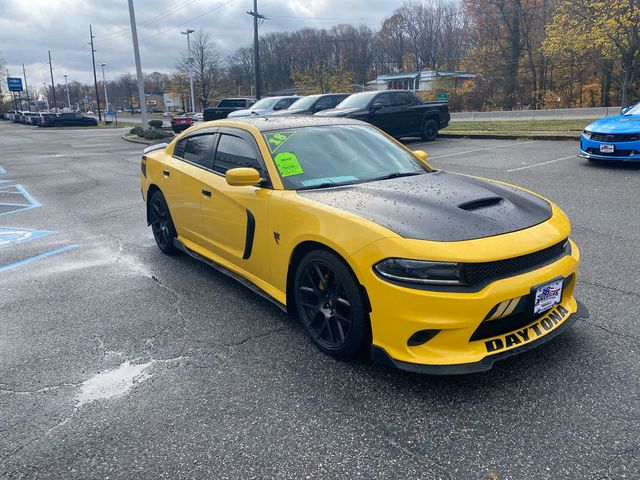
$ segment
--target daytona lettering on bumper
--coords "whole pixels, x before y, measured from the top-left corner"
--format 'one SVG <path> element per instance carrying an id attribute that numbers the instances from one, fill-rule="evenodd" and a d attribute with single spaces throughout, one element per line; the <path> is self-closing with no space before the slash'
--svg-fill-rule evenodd
<path id="1" fill-rule="evenodd" d="M 489 340 L 485 341 L 486 349 L 488 353 L 496 352 L 513 346 L 522 344 L 543 336 L 565 320 L 568 316 L 569 312 L 562 305 L 558 305 L 542 319 L 531 325 L 520 330 Z"/>

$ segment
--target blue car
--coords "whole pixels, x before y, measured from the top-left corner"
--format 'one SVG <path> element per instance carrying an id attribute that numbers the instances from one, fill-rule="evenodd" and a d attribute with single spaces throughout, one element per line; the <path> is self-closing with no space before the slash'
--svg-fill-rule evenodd
<path id="1" fill-rule="evenodd" d="M 639 161 L 640 161 L 640 103 L 623 110 L 621 115 L 598 120 L 587 126 L 581 135 L 580 144 L 580 156 L 589 160 Z"/>

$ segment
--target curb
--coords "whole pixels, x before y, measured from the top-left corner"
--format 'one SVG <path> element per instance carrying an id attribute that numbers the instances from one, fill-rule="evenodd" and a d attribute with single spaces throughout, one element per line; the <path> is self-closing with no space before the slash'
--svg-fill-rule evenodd
<path id="1" fill-rule="evenodd" d="M 458 138 L 481 139 L 492 139 L 515 140 L 524 140 L 522 139 L 531 140 L 554 141 L 564 141 L 562 140 L 577 141 L 580 139 L 580 135 L 556 135 L 535 136 L 529 135 L 506 135 L 486 134 L 464 133 L 459 134 L 449 133 L 438 133 L 438 137 L 443 138 Z"/>
<path id="2" fill-rule="evenodd" d="M 124 140 L 133 143 L 149 145 L 153 145 L 164 142 L 168 143 L 176 137 L 165 137 L 161 139 L 149 140 L 140 138 L 136 136 L 132 136 L 129 134 L 125 134 L 120 137 Z"/>

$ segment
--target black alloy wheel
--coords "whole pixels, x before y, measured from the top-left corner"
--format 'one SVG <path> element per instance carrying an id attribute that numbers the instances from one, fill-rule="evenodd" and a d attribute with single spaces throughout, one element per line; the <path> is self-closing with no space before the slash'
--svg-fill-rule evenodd
<path id="1" fill-rule="evenodd" d="M 176 231 L 166 202 L 163 195 L 160 191 L 156 191 L 152 196 L 150 205 L 149 218 L 155 240 L 160 250 L 164 253 L 170 255 L 176 253 L 176 249 L 173 242 L 176 235 Z"/>
<path id="2" fill-rule="evenodd" d="M 422 138 L 426 141 L 433 141 L 437 137 L 438 131 L 438 124 L 435 120 L 431 119 L 427 119 L 424 124 L 423 129 Z"/>
<path id="3" fill-rule="evenodd" d="M 360 291 L 359 286 L 352 273 L 336 255 L 326 251 L 316 250 L 306 255 L 297 268 L 295 283 L 295 295 L 297 311 L 310 338 L 322 351 L 340 359 L 350 359 L 359 355 L 370 341 L 370 324 L 364 308 L 363 296 Z"/>

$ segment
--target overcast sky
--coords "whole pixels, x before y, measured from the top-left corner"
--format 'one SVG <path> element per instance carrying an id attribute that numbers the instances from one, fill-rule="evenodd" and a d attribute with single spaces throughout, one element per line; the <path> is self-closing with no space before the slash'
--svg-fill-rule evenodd
<path id="1" fill-rule="evenodd" d="M 107 80 L 115 78 L 123 73 L 135 71 L 127 0 L 0 0 L 0 57 L 4 59 L 12 75 L 21 75 L 24 62 L 29 84 L 41 87 L 43 81 L 50 83 L 47 51 L 51 50 L 55 83 L 63 83 L 65 73 L 70 81 L 92 82 L 89 25 L 93 24 L 96 53 L 96 65 L 104 61 Z M 237 48 L 250 45 L 253 40 L 252 17 L 244 13 L 253 8 L 253 0 L 134 0 L 143 71 L 147 73 L 154 71 L 168 72 L 176 62 L 186 51 L 186 37 L 179 32 L 187 27 L 206 32 L 215 40 L 222 55 L 231 55 Z M 377 31 L 383 18 L 402 5 L 404 0 L 258 0 L 258 11 L 269 18 L 260 29 L 261 33 L 276 31 L 291 31 L 306 27 L 328 28 L 339 23 L 364 24 Z"/>

